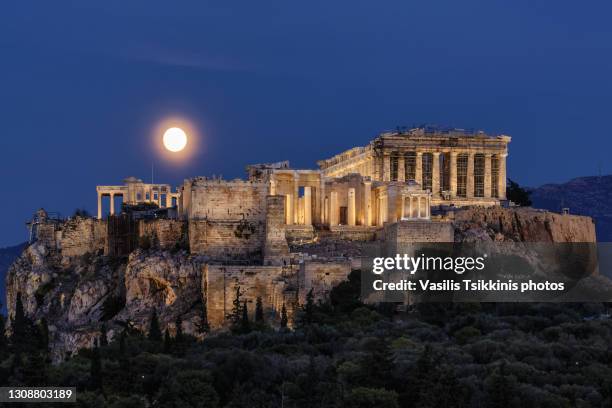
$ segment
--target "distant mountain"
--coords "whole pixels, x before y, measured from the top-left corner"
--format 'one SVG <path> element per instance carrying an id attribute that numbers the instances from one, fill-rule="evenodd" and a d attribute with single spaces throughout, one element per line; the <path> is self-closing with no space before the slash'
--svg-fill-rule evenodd
<path id="1" fill-rule="evenodd" d="M 591 216 L 595 220 L 598 242 L 612 242 L 612 175 L 594 176 L 576 178 L 561 184 L 546 184 L 532 190 L 532 195 L 533 207 L 559 212 L 565 207 L 569 208 L 571 214 L 575 214 Z"/>
<path id="2" fill-rule="evenodd" d="M 0 248 L 0 301 L 2 304 L 2 313 L 6 312 L 5 301 L 6 303 L 5 290 L 5 279 L 8 269 L 15 259 L 20 255 L 24 248 L 26 244 L 15 245 L 17 246 L 4 248 Z"/>

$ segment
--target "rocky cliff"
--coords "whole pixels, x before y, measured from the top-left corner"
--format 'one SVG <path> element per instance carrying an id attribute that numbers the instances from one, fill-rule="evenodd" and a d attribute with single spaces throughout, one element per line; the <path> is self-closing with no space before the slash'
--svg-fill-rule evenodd
<path id="1" fill-rule="evenodd" d="M 10 316 L 14 311 L 17 293 L 21 293 L 25 311 L 34 321 L 45 317 L 49 325 L 52 354 L 55 360 L 84 347 L 91 347 L 95 338 L 99 336 L 104 323 L 110 340 L 117 332 L 126 328 L 145 329 L 150 319 L 153 308 L 157 310 L 162 327 L 174 333 L 176 317 L 182 316 L 184 333 L 196 334 L 195 326 L 202 303 L 201 290 L 201 264 L 197 257 L 191 257 L 185 252 L 174 253 L 158 250 L 138 250 L 125 257 L 115 257 L 87 254 L 82 256 L 67 258 L 39 243 L 27 247 L 10 268 L 6 278 L 8 311 Z"/>
<path id="2" fill-rule="evenodd" d="M 210 282 L 212 278 L 203 279 L 207 257 L 190 255 L 186 250 L 153 248 L 138 249 L 125 256 L 105 256 L 97 237 L 97 224 L 82 220 L 83 225 L 70 225 L 69 233 L 62 234 L 64 246 L 51 246 L 44 242 L 37 242 L 27 247 L 9 269 L 6 280 L 8 312 L 13 315 L 17 294 L 21 294 L 26 314 L 35 320 L 45 318 L 49 324 L 51 353 L 56 361 L 84 347 L 90 347 L 105 327 L 109 340 L 125 329 L 146 330 L 153 310 L 157 311 L 162 329 L 174 332 L 176 319 L 181 316 L 184 332 L 197 335 L 206 296 L 203 282 Z M 564 215 L 530 209 L 474 208 L 456 211 L 454 218 L 455 241 L 485 240 L 492 241 L 576 242 L 595 242 L 595 228 L 590 218 Z M 282 306 L 286 301 L 278 289 L 296 292 L 289 281 L 269 288 L 269 282 L 257 282 L 256 269 L 237 267 L 234 275 L 223 272 L 223 299 L 219 302 L 221 320 L 227 303 L 225 293 L 233 293 L 233 287 L 224 281 L 235 275 L 236 282 L 253 282 L 253 296 L 264 294 Z M 363 243 L 338 239 L 336 244 L 330 235 L 325 241 L 325 248 L 334 250 L 325 254 L 329 257 L 342 258 L 346 261 L 358 257 Z M 321 272 L 308 274 L 308 268 L 302 267 L 298 287 L 320 284 L 322 293 L 329 289 L 330 266 L 320 263 Z M 298 250 L 308 254 L 316 254 L 315 248 L 304 246 Z"/>
<path id="3" fill-rule="evenodd" d="M 455 241 L 484 240 L 524 242 L 572 242 L 589 243 L 596 242 L 596 232 L 595 225 L 590 217 L 560 214 L 531 208 L 504 208 L 498 207 L 484 208 L 476 207 L 457 211 L 454 218 L 455 230 Z"/>

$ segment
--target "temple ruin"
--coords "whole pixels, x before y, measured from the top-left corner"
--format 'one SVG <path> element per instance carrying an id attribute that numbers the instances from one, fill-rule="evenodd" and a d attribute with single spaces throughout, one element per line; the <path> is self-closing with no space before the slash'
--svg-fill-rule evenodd
<path id="1" fill-rule="evenodd" d="M 147 236 L 161 248 L 175 248 L 179 242 L 185 243 L 190 253 L 206 259 L 201 276 L 211 324 L 221 326 L 231 304 L 231 293 L 237 287 L 243 287 L 249 303 L 262 296 L 266 309 L 277 315 L 282 305 L 287 305 L 290 314 L 310 288 L 321 297 L 351 272 L 351 259 L 329 258 L 291 250 L 292 243 L 315 242 L 323 235 L 333 240 L 359 242 L 382 240 L 391 245 L 414 242 L 453 242 L 454 231 L 450 217 L 456 208 L 475 206 L 483 207 L 500 206 L 506 201 L 506 162 L 510 137 L 505 135 L 493 136 L 481 132 L 422 127 L 409 130 L 381 134 L 364 147 L 356 147 L 319 162 L 319 169 L 293 169 L 288 161 L 248 165 L 246 179 L 225 180 L 214 177 L 188 178 L 174 192 L 169 184 L 147 184 L 133 177 L 127 178 L 122 186 L 98 186 L 98 221 L 107 227 L 86 226 L 98 248 L 112 255 L 130 252 L 139 238 Z M 162 216 L 131 218 L 126 214 L 116 215 L 114 199 L 121 196 L 125 207 L 144 205 L 174 210 Z M 65 233 L 58 235 L 59 243 L 77 253 L 81 245 Z M 105 220 L 102 202 L 104 196 L 110 197 L 109 220 Z"/>

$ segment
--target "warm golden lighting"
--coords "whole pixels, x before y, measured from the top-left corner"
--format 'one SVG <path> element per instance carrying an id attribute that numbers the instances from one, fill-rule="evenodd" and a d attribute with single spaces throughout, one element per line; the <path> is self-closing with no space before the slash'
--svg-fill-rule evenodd
<path id="1" fill-rule="evenodd" d="M 172 152 L 179 152 L 183 150 L 186 146 L 187 142 L 187 136 L 185 132 L 181 129 L 177 127 L 173 127 L 166 130 L 163 136 L 163 143 L 166 149 Z"/>

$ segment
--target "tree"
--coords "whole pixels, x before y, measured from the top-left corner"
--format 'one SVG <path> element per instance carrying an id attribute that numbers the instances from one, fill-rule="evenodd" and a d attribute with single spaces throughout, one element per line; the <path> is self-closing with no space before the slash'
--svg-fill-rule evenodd
<path id="1" fill-rule="evenodd" d="M 258 324 L 264 324 L 264 312 L 263 308 L 262 299 L 259 295 L 256 299 L 255 321 Z"/>
<path id="2" fill-rule="evenodd" d="M 170 380 L 163 382 L 161 395 L 159 401 L 160 405 L 167 408 L 198 407 L 214 408 L 219 406 L 219 397 L 212 384 L 212 379 L 209 374 L 203 371 L 187 370 L 177 372 Z"/>
<path id="3" fill-rule="evenodd" d="M 4 354 L 7 350 L 7 343 L 8 345 L 7 339 L 5 333 L 5 320 L 4 315 L 0 314 L 0 356 L 4 356 Z"/>
<path id="4" fill-rule="evenodd" d="M 40 322 L 38 326 L 39 335 L 40 349 L 45 353 L 47 353 L 49 349 L 49 331 L 48 324 L 46 318 L 43 317 Z"/>
<path id="5" fill-rule="evenodd" d="M 91 352 L 90 369 L 90 385 L 92 389 L 97 390 L 102 389 L 102 367 L 100 354 L 97 341 L 95 341 L 94 346 Z"/>
<path id="6" fill-rule="evenodd" d="M 314 295 L 312 287 L 308 293 L 306 297 L 306 303 L 303 308 L 303 312 L 302 323 L 308 325 L 312 324 L 314 320 Z"/>
<path id="7" fill-rule="evenodd" d="M 182 316 L 178 315 L 175 322 L 176 329 L 175 338 L 175 342 L 180 344 L 183 340 L 182 321 Z"/>
<path id="8" fill-rule="evenodd" d="M 14 350 L 29 352 L 35 350 L 39 346 L 36 334 L 36 329 L 33 322 L 26 316 L 23 305 L 21 293 L 17 292 L 14 317 L 12 324 L 12 332 L 11 343 Z"/>
<path id="9" fill-rule="evenodd" d="M 250 330 L 250 324 L 248 314 L 248 308 L 247 301 L 244 301 L 242 311 L 242 316 L 240 322 L 240 326 L 239 328 L 241 333 L 248 333 Z"/>
<path id="10" fill-rule="evenodd" d="M 508 178 L 508 184 L 506 192 L 507 199 L 511 201 L 520 206 L 529 206 L 533 204 L 530 198 L 531 192 L 523 188 L 516 182 Z"/>
<path id="11" fill-rule="evenodd" d="M 152 314 L 149 329 L 148 335 L 148 339 L 155 342 L 161 342 L 162 338 L 162 333 L 159 324 L 158 316 L 155 308 L 154 307 Z"/>
<path id="12" fill-rule="evenodd" d="M 242 317 L 242 304 L 241 297 L 240 286 L 236 287 L 235 295 L 234 299 L 232 303 L 232 311 L 225 317 L 234 325 L 238 324 Z"/>
<path id="13" fill-rule="evenodd" d="M 171 337 L 168 329 L 165 330 L 164 341 L 164 348 L 163 350 L 165 354 L 170 354 L 172 350 L 172 339 Z"/>
<path id="14" fill-rule="evenodd" d="M 207 312 L 207 306 L 206 302 L 203 298 L 202 301 L 202 306 L 200 309 L 200 320 L 196 325 L 199 333 L 203 335 L 203 334 L 207 334 L 210 330 L 210 326 L 208 321 Z"/>
<path id="15" fill-rule="evenodd" d="M 288 324 L 288 319 L 287 310 L 285 304 L 283 303 L 281 311 L 281 316 L 280 325 L 281 329 L 286 329 Z"/>
<path id="16" fill-rule="evenodd" d="M 502 365 L 494 370 L 492 374 L 485 380 L 485 388 L 487 396 L 487 406 L 492 408 L 515 407 L 519 405 L 519 403 L 516 399 L 517 380 L 514 376 L 505 375 L 505 363 L 502 363 Z"/>
<path id="17" fill-rule="evenodd" d="M 360 387 L 352 389 L 348 395 L 342 406 L 349 408 L 368 408 L 372 407 L 385 408 L 398 408 L 398 397 L 397 393 L 383 389 Z"/>

